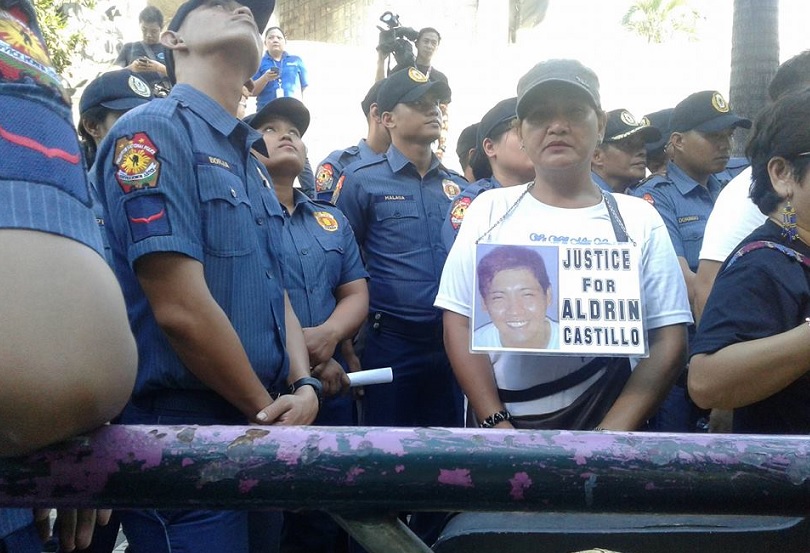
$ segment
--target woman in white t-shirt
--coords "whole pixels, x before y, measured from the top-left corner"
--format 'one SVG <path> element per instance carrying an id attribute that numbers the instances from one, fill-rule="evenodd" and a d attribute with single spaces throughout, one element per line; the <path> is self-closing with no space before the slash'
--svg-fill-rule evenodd
<path id="1" fill-rule="evenodd" d="M 457 239 L 447 259 L 435 305 L 444 309 L 445 344 L 458 381 L 468 398 L 470 409 L 482 427 L 525 427 L 581 430 L 594 428 L 629 431 L 640 428 L 663 400 L 685 363 L 686 323 L 692 321 L 685 286 L 666 228 L 656 210 L 641 200 L 623 195 L 603 194 L 591 179 L 591 157 L 604 132 L 605 116 L 600 106 L 598 77 L 576 60 L 551 60 L 539 63 L 519 80 L 517 111 L 521 143 L 535 167 L 535 180 L 525 185 L 493 190 L 479 196 L 468 208 Z M 471 320 L 475 295 L 474 282 L 476 247 L 478 243 L 526 245 L 583 244 L 614 244 L 622 242 L 632 243 L 639 248 L 639 267 L 644 327 L 648 334 L 649 357 L 635 359 L 532 354 L 507 351 L 487 354 L 471 353 Z"/>

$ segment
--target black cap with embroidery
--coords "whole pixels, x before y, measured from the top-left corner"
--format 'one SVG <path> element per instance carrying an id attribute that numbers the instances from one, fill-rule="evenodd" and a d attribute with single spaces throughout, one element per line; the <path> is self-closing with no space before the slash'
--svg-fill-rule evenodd
<path id="1" fill-rule="evenodd" d="M 377 102 L 380 113 L 389 112 L 399 103 L 415 102 L 429 92 L 436 91 L 440 99 L 446 99 L 450 97 L 451 93 L 449 86 L 444 81 L 431 81 L 416 68 L 412 67 L 395 72 L 388 76 L 380 86 L 377 97 Z"/>
<path id="2" fill-rule="evenodd" d="M 275 7 L 275 0 L 235 0 L 240 4 L 251 9 L 259 34 L 263 32 Z M 180 27 L 187 16 L 190 12 L 206 4 L 212 0 L 189 0 L 180 5 L 171 20 L 167 28 L 170 31 L 177 31 Z M 174 70 L 174 66 L 173 53 L 170 49 L 166 49 L 165 58 L 167 74 L 172 84 L 176 83 L 176 78 Z"/>
<path id="3" fill-rule="evenodd" d="M 100 106 L 110 110 L 119 111 L 126 111 L 148 102 L 153 98 L 152 88 L 136 73 L 128 69 L 122 69 L 102 74 L 88 84 L 81 96 L 79 103 L 79 115 L 94 107 Z"/>
<path id="4" fill-rule="evenodd" d="M 686 132 L 692 130 L 700 132 L 716 132 L 735 127 L 750 128 L 752 124 L 750 120 L 736 115 L 731 111 L 730 106 L 720 92 L 709 90 L 692 93 L 677 105 L 672 112 L 670 123 L 672 132 Z"/>
<path id="5" fill-rule="evenodd" d="M 517 116 L 521 118 L 525 117 L 529 104 L 538 97 L 538 93 L 548 84 L 559 83 L 570 85 L 585 92 L 588 96 L 595 108 L 600 109 L 599 80 L 596 74 L 590 69 L 577 60 L 567 59 L 553 59 L 538 63 L 519 80 L 517 88 Z"/>
<path id="6" fill-rule="evenodd" d="M 661 132 L 660 130 L 645 123 L 643 119 L 639 122 L 626 109 L 618 109 L 607 112 L 607 119 L 605 133 L 603 141 L 605 143 L 620 141 L 629 137 L 638 135 L 642 137 L 645 143 L 649 143 L 657 141 L 661 138 Z"/>
<path id="7" fill-rule="evenodd" d="M 280 116 L 285 118 L 292 122 L 303 137 L 310 123 L 310 112 L 301 101 L 293 97 L 281 97 L 272 100 L 256 113 L 245 117 L 242 120 L 253 128 L 258 130 L 271 116 Z"/>

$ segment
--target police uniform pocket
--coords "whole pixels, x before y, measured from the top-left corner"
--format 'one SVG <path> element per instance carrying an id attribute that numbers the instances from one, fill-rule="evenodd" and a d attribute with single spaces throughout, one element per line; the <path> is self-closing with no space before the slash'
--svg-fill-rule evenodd
<path id="1" fill-rule="evenodd" d="M 690 264 L 697 262 L 702 244 L 705 229 L 706 219 L 698 216 L 687 216 L 679 218 L 679 228 L 682 238 L 685 257 Z"/>
<path id="2" fill-rule="evenodd" d="M 386 231 L 391 231 L 390 235 L 386 235 L 388 250 L 395 252 L 404 252 L 413 249 L 415 241 L 425 234 L 425 229 L 420 227 L 420 215 L 418 206 L 414 201 L 402 200 L 397 201 L 382 201 L 373 205 L 376 219 Z"/>
<path id="3" fill-rule="evenodd" d="M 333 252 L 341 254 L 345 251 L 344 250 L 341 239 L 342 239 L 342 235 L 335 233 L 318 233 L 315 238 L 319 244 L 326 253 Z"/>
<path id="4" fill-rule="evenodd" d="M 253 251 L 256 247 L 255 232 L 252 227 L 251 205 L 244 191 L 244 185 L 238 178 L 227 170 L 211 166 L 197 166 L 199 193 L 201 204 L 203 231 L 206 252 L 212 255 L 226 257 L 245 255 Z"/>

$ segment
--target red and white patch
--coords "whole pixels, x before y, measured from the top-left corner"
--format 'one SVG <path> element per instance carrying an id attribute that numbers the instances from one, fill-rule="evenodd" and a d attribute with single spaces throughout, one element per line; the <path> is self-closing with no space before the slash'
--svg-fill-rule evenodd
<path id="1" fill-rule="evenodd" d="M 649 203 L 654 206 L 655 205 L 655 201 L 651 194 L 647 193 L 645 193 L 642 197 L 643 199 Z"/>
<path id="2" fill-rule="evenodd" d="M 338 180 L 333 193 L 331 203 L 336 204 L 345 179 L 345 175 L 341 175 L 341 176 Z"/>
<path id="3" fill-rule="evenodd" d="M 451 209 L 450 220 L 453 229 L 457 231 L 460 227 L 463 221 L 466 211 L 472 200 L 470 197 L 463 197 L 456 200 Z"/>
<path id="4" fill-rule="evenodd" d="M 331 190 L 334 184 L 333 180 L 334 178 L 334 169 L 332 165 L 328 163 L 319 166 L 316 177 L 316 192 L 323 192 Z"/>

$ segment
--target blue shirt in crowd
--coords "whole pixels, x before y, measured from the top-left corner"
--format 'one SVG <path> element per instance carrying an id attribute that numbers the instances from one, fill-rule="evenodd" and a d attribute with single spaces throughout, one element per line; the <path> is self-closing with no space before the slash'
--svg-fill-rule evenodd
<path id="1" fill-rule="evenodd" d="M 257 97 L 257 111 L 275 98 L 283 96 L 289 96 L 302 99 L 304 90 L 308 85 L 308 73 L 303 61 L 300 57 L 283 52 L 280 61 L 275 61 L 266 50 L 261 59 L 260 66 L 253 78 L 255 80 L 262 76 L 267 70 L 274 67 L 279 69 L 280 77 L 270 81 Z"/>

